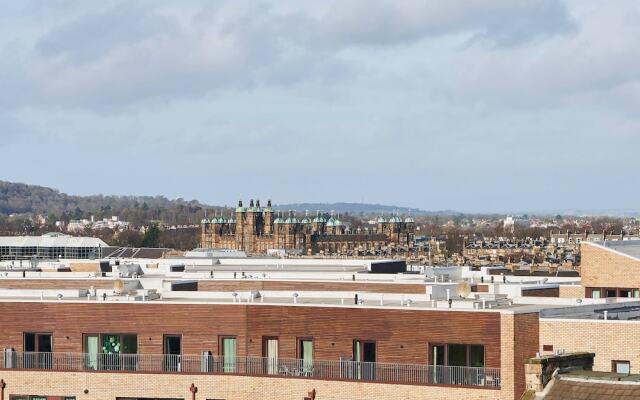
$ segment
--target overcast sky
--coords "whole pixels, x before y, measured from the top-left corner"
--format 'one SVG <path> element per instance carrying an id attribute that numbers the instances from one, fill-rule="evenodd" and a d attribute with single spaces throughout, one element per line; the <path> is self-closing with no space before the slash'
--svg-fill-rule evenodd
<path id="1" fill-rule="evenodd" d="M 196 199 L 212 204 L 235 204 L 238 198 L 272 198 L 276 203 L 305 202 L 363 201 L 424 208 L 501 212 L 575 208 L 606 209 L 640 209 L 640 5 L 639 1 L 467 0 L 214 1 L 19 1 L 0 2 L 0 179 L 50 186 L 72 194 L 143 194 Z"/>

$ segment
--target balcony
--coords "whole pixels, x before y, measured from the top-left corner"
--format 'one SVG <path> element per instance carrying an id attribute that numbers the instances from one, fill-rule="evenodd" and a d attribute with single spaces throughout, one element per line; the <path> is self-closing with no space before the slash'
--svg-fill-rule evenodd
<path id="1" fill-rule="evenodd" d="M 375 382 L 397 384 L 438 385 L 474 387 L 492 389 L 500 389 L 500 368 L 494 368 L 378 363 L 346 361 L 329 361 L 256 357 L 230 357 L 208 355 L 194 356 L 132 354 L 41 353 L 9 351 L 0 354 L 0 369 L 58 371 L 64 372 L 75 371 L 83 372 L 102 371 L 133 373 L 161 372 L 171 374 L 230 374 L 248 376 L 256 376 Z"/>

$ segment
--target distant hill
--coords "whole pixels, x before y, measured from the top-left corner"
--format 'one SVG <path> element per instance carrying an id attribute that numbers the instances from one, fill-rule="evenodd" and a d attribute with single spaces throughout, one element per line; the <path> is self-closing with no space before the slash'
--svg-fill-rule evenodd
<path id="1" fill-rule="evenodd" d="M 285 211 L 292 210 L 298 212 L 303 212 L 305 211 L 314 212 L 318 210 L 322 212 L 331 212 L 331 211 L 343 213 L 357 214 L 361 213 L 368 214 L 384 213 L 389 214 L 395 213 L 411 215 L 448 215 L 457 214 L 457 212 L 448 210 L 438 211 L 427 211 L 416 208 L 404 207 L 388 205 L 361 203 L 353 203 L 340 202 L 336 203 L 303 203 L 281 204 L 273 206 L 277 210 Z"/>
<path id="2" fill-rule="evenodd" d="M 181 199 L 172 200 L 162 196 L 122 196 L 100 195 L 83 196 L 69 195 L 48 187 L 0 181 L 0 215 L 37 213 L 52 216 L 52 218 L 64 220 L 87 218 L 91 216 L 98 218 L 106 218 L 116 215 L 135 224 L 141 224 L 150 221 L 159 220 L 174 224 L 189 224 L 199 222 L 203 215 L 205 208 L 209 210 L 222 209 L 218 207 L 205 205 L 195 200 L 188 201 Z"/>
<path id="3" fill-rule="evenodd" d="M 13 213 L 43 213 L 54 212 L 61 213 L 65 211 L 72 212 L 77 208 L 89 212 L 94 212 L 106 208 L 113 209 L 146 204 L 147 208 L 168 207 L 180 205 L 205 206 L 195 200 L 187 201 L 182 199 L 170 200 L 163 196 L 119 196 L 101 195 L 81 196 L 69 195 L 47 187 L 2 181 L 0 181 L 0 213 L 8 214 Z"/>
<path id="4" fill-rule="evenodd" d="M 172 200 L 162 196 L 122 196 L 102 195 L 80 196 L 66 194 L 54 189 L 42 186 L 0 181 L 0 215 L 19 214 L 39 214 L 48 215 L 55 219 L 67 220 L 92 217 L 103 218 L 116 215 L 135 224 L 141 224 L 157 220 L 173 224 L 184 224 L 197 223 L 204 215 L 205 209 L 211 211 L 224 209 L 223 207 L 207 205 L 194 200 L 176 199 Z M 283 211 L 294 210 L 301 213 L 307 210 L 312 213 L 316 211 L 358 214 L 398 213 L 402 215 L 451 215 L 459 213 L 452 211 L 427 211 L 414 208 L 375 204 L 338 202 L 340 203 L 304 203 L 275 205 L 274 209 Z"/>

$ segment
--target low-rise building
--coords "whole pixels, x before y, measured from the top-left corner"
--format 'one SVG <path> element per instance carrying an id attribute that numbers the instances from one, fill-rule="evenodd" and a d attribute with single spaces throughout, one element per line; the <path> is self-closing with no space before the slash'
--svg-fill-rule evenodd
<path id="1" fill-rule="evenodd" d="M 102 257 L 102 249 L 109 246 L 99 238 L 87 237 L 76 237 L 58 233 L 49 233 L 41 236 L 10 236 L 0 237 L 0 260 L 21 260 L 42 259 L 46 260 L 57 259 L 93 259 Z"/>

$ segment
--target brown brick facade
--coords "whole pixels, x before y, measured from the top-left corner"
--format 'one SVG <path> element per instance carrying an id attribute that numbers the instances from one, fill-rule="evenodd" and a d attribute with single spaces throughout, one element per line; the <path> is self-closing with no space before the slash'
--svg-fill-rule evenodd
<path id="1" fill-rule="evenodd" d="M 262 356 L 262 339 L 267 336 L 279 338 L 279 358 L 297 358 L 296 348 L 298 337 L 314 338 L 314 358 L 318 360 L 337 360 L 353 356 L 353 339 L 376 341 L 376 362 L 423 364 L 428 362 L 428 343 L 483 344 L 486 348 L 485 367 L 500 367 L 501 341 L 499 312 L 484 312 L 405 310 L 356 307 L 323 307 L 232 304 L 196 304 L 88 302 L 78 303 L 65 302 L 0 302 L 0 346 L 23 350 L 23 332 L 53 332 L 53 352 L 82 353 L 82 335 L 88 333 L 134 333 L 138 335 L 138 354 L 163 354 L 163 334 L 182 335 L 182 354 L 197 355 L 205 350 L 218 355 L 219 337 L 229 335 L 237 337 L 237 356 Z"/>

